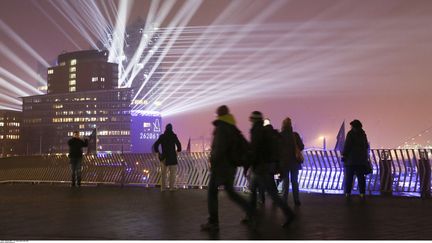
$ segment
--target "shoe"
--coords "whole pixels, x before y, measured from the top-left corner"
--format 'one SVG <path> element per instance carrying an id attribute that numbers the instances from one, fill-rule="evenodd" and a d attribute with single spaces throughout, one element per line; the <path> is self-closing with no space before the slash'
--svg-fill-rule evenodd
<path id="1" fill-rule="evenodd" d="M 200 227 L 202 232 L 203 231 L 213 232 L 217 232 L 219 231 L 219 227 L 217 223 L 212 223 L 208 222 L 204 224 L 203 223 Z"/>
<path id="2" fill-rule="evenodd" d="M 299 200 L 295 200 L 295 203 L 294 201 L 295 206 L 301 206 L 301 202 Z"/>
<path id="3" fill-rule="evenodd" d="M 285 228 L 289 227 L 294 220 L 295 220 L 296 216 L 294 214 L 290 216 L 282 225 L 283 228 Z"/>

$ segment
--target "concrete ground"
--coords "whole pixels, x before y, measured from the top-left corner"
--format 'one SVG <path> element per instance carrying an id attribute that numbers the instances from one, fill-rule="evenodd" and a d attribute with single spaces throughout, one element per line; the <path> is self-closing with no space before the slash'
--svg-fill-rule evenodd
<path id="1" fill-rule="evenodd" d="M 84 186 L 80 188 L 70 188 L 65 185 L 33 184 L 0 184 L 0 240 L 106 240 L 191 239 L 224 239 L 228 240 L 243 239 L 306 239 L 310 240 L 343 239 L 432 239 L 432 200 L 423 200 L 418 198 L 371 196 L 364 203 L 355 195 L 349 203 L 342 195 L 309 194 L 301 193 L 302 205 L 294 209 L 298 217 L 289 228 L 285 229 L 279 226 L 285 221 L 280 210 L 273 207 L 270 198 L 259 211 L 262 218 L 256 232 L 239 223 L 244 215 L 240 208 L 231 202 L 222 190 L 219 197 L 220 233 L 214 234 L 200 231 L 199 225 L 207 220 L 206 190 L 191 189 L 161 192 L 155 188 L 103 186 Z M 290 199 L 290 206 L 294 205 Z"/>

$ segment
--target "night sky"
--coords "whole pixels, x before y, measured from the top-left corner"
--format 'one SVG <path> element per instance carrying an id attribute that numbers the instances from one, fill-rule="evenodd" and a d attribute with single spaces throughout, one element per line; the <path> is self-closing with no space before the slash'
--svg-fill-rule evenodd
<path id="1" fill-rule="evenodd" d="M 431 97 L 432 83 L 432 1 L 424 0 L 402 1 L 394 0 L 369 0 L 365 1 L 349 0 L 336 1 L 330 0 L 315 1 L 303 0 L 299 1 L 241 1 L 244 6 L 241 11 L 233 12 L 222 24 L 247 26 L 256 23 L 254 17 L 273 4 L 281 5 L 260 23 L 293 26 L 292 33 L 300 33 L 295 42 L 287 42 L 285 46 L 299 48 L 295 53 L 278 58 L 278 63 L 287 65 L 274 73 L 282 83 L 292 82 L 292 86 L 282 85 L 278 88 L 263 88 L 267 83 L 256 83 L 254 87 L 258 91 L 239 99 L 223 97 L 224 89 L 213 91 L 220 93 L 220 100 L 211 104 L 163 118 L 164 124 L 171 123 L 185 148 L 188 138 L 210 137 L 216 106 L 227 104 L 236 118 L 240 129 L 247 135 L 250 125 L 247 117 L 253 110 L 258 110 L 271 119 L 274 126 L 280 128 L 281 121 L 288 116 L 292 118 L 295 128 L 303 137 L 306 147 L 321 147 L 320 136 L 326 136 L 328 148 L 334 146 L 335 138 L 342 121 L 361 120 L 373 148 L 395 148 L 422 131 L 432 127 Z M 0 0 L 0 18 L 3 24 L 10 28 L 49 64 L 53 63 L 62 51 L 73 51 L 89 49 L 91 44 L 52 6 L 66 1 Z M 1 50 L 0 66 L 36 87 L 39 83 L 5 54 L 8 49 L 36 71 L 42 67 L 38 61 L 0 27 Z M 192 26 L 210 26 L 231 1 L 208 1 L 203 2 L 187 25 Z M 149 1 L 135 1 L 128 18 L 129 24 L 139 17 L 145 18 L 149 7 Z M 169 25 L 185 1 L 177 1 L 161 26 Z M 11 94 L 5 87 L 6 83 L 14 83 L 2 74 L 0 86 L 0 94 Z M 42 9 L 61 27 L 62 31 L 40 10 Z M 314 35 L 319 32 L 322 36 L 318 41 L 312 42 Z M 11 103 L 0 96 L 1 104 Z M 254 62 L 261 63 L 260 57 L 256 57 Z M 75 43 L 66 37 L 66 32 Z M 432 130 L 427 136 L 431 139 Z M 269 66 L 276 64 L 269 62 Z"/>

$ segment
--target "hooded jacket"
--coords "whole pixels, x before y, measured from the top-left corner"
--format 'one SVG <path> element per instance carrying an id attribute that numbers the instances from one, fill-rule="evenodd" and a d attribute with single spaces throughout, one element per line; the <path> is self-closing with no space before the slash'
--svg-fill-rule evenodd
<path id="1" fill-rule="evenodd" d="M 218 117 L 213 123 L 214 127 L 213 135 L 213 139 L 211 147 L 210 160 L 210 171 L 218 178 L 224 180 L 229 179 L 233 181 L 236 170 L 236 168 L 232 162 L 231 158 L 233 139 L 236 129 L 236 123 L 234 117 L 230 114 L 226 114 Z"/>

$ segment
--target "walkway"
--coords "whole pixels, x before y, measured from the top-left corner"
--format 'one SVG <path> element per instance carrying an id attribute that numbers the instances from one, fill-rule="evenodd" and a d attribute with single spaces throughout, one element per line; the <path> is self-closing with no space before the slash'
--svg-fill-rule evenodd
<path id="1" fill-rule="evenodd" d="M 298 219 L 287 229 L 280 228 L 283 218 L 279 209 L 273 209 L 270 199 L 261 211 L 264 216 L 257 232 L 253 232 L 239 222 L 244 215 L 227 197 L 225 193 L 220 193 L 220 232 L 215 236 L 199 230 L 199 225 L 206 221 L 206 190 L 180 190 L 173 192 L 161 192 L 155 188 L 102 186 L 86 186 L 79 189 L 72 189 L 64 185 L 0 184 L 0 240 L 79 239 L 99 240 L 122 239 L 136 240 L 157 239 L 306 239 L 320 240 L 329 239 L 432 239 L 432 200 L 422 200 L 418 198 L 385 197 L 370 196 L 364 204 L 355 196 L 349 204 L 341 195 L 301 194 L 302 206 L 296 209 Z"/>

